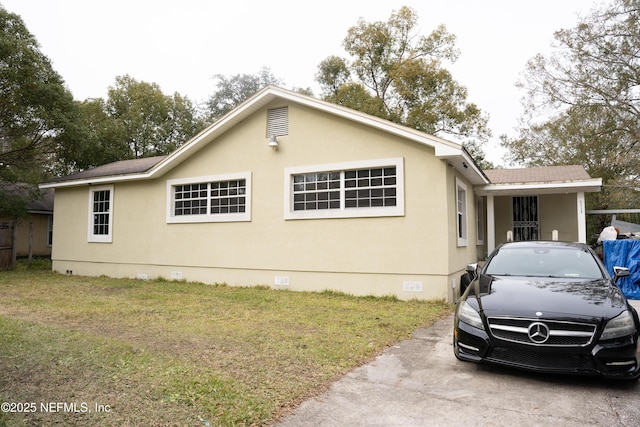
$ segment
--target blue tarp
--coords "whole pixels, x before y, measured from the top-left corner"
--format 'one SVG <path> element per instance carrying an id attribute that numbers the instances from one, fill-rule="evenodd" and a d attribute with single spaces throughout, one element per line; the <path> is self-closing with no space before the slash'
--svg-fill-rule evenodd
<path id="1" fill-rule="evenodd" d="M 620 279 L 617 283 L 620 288 L 628 299 L 635 299 L 640 300 L 640 240 L 612 240 L 608 241 L 603 241 L 603 247 L 605 266 L 613 278 L 613 266 L 627 267 L 630 271 L 630 276 L 625 278 Z"/>

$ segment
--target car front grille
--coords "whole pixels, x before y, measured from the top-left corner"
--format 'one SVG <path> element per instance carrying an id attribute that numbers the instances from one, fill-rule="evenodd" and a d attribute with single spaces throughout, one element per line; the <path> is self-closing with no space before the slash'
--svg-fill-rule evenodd
<path id="1" fill-rule="evenodd" d="M 491 335 L 497 339 L 529 345 L 551 347 L 583 347 L 588 345 L 593 341 L 596 330 L 596 325 L 587 323 L 543 320 L 539 319 L 498 317 L 491 317 L 487 319 Z"/>
<path id="2" fill-rule="evenodd" d="M 487 356 L 487 360 L 499 363 L 522 367 L 559 371 L 593 371 L 595 368 L 592 360 L 588 355 L 544 353 L 533 350 L 498 347 L 494 347 Z"/>

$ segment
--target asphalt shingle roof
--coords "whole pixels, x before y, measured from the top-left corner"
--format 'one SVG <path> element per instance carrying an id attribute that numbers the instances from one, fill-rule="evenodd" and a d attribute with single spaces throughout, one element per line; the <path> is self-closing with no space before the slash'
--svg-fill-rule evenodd
<path id="1" fill-rule="evenodd" d="M 103 165 L 70 175 L 65 176 L 52 179 L 48 181 L 50 183 L 77 180 L 113 176 L 142 173 L 147 171 L 164 159 L 167 156 L 157 156 L 153 157 L 119 161 Z"/>
<path id="2" fill-rule="evenodd" d="M 592 179 L 582 165 L 573 165 L 571 166 L 554 166 L 512 169 L 501 169 L 485 170 L 484 172 L 492 184 L 507 184 L 530 183 L 564 182 L 588 180 Z"/>

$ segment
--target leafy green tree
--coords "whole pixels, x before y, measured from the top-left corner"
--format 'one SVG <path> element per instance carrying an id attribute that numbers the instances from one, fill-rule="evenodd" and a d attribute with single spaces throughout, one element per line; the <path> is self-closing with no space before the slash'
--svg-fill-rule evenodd
<path id="1" fill-rule="evenodd" d="M 342 86 L 350 83 L 351 75 L 346 59 L 333 55 L 322 61 L 318 67 L 318 71 L 315 78 L 320 85 L 326 97 L 338 97 L 338 92 Z"/>
<path id="2" fill-rule="evenodd" d="M 526 93 L 522 123 L 517 139 L 502 136 L 502 145 L 507 148 L 511 162 L 528 165 L 582 164 L 592 176 L 602 178 L 605 185 L 602 194 L 591 196 L 592 206 L 637 207 L 640 201 L 640 73 L 640 0 L 613 0 L 608 4 L 595 9 L 572 28 L 555 32 L 555 51 L 549 56 L 537 55 L 528 62 L 523 80 L 518 84 Z"/>
<path id="3" fill-rule="evenodd" d="M 14 188 L 8 182 L 38 183 L 50 170 L 50 165 L 56 161 L 56 155 L 60 147 L 77 138 L 79 134 L 76 124 L 78 110 L 71 94 L 65 87 L 63 79 L 53 68 L 48 58 L 42 53 L 35 37 L 29 32 L 21 18 L 0 6 L 0 185 L 0 198 L 7 202 L 0 206 L 0 215 L 16 216 L 19 211 L 25 211 L 24 203 L 20 204 L 14 195 L 4 192 L 8 188 Z"/>
<path id="4" fill-rule="evenodd" d="M 351 57 L 350 61 L 332 55 L 320 63 L 315 79 L 320 83 L 325 100 L 363 111 L 435 135 L 448 135 L 460 139 L 483 168 L 492 166 L 484 159 L 482 146 L 491 134 L 487 126 L 488 118 L 476 105 L 467 102 L 467 90 L 456 82 L 443 66 L 443 61 L 456 61 L 459 53 L 455 46 L 455 36 L 449 34 L 444 26 L 440 26 L 427 36 L 421 36 L 416 33 L 417 16 L 414 10 L 403 6 L 399 11 L 393 13 L 387 22 L 367 22 L 361 19 L 356 25 L 350 28 L 344 41 L 345 50 Z"/>
<path id="5" fill-rule="evenodd" d="M 61 154 L 61 162 L 58 173 L 62 174 L 86 169 L 115 161 L 169 154 L 204 128 L 205 124 L 197 109 L 188 98 L 176 93 L 171 96 L 165 95 L 157 84 L 138 81 L 130 76 L 116 76 L 116 84 L 108 88 L 108 96 L 106 100 L 100 98 L 88 99 L 79 103 L 80 114 L 77 122 L 84 135 L 81 143 L 67 145 Z"/>
<path id="6" fill-rule="evenodd" d="M 215 121 L 229 112 L 267 85 L 271 85 L 282 86 L 282 81 L 274 76 L 268 67 L 263 67 L 257 75 L 243 74 L 239 74 L 229 77 L 219 74 L 213 76 L 217 81 L 216 85 L 217 89 L 207 102 L 207 113 L 210 120 Z"/>
<path id="7" fill-rule="evenodd" d="M 102 98 L 95 98 L 79 102 L 80 115 L 78 124 L 84 131 L 84 137 L 80 143 L 67 145 L 61 154 L 61 159 L 57 173 L 63 175 L 87 169 L 108 163 L 131 158 L 130 149 L 126 142 L 126 138 L 117 122 L 109 115 L 106 103 Z"/>
<path id="8" fill-rule="evenodd" d="M 111 149 L 112 153 L 119 157 L 126 147 L 125 159 L 141 158 L 170 153 L 197 133 L 204 127 L 204 122 L 198 118 L 197 111 L 189 99 L 176 93 L 172 96 L 165 95 L 157 84 L 138 81 L 129 75 L 116 77 L 116 85 L 108 89 L 108 98 L 104 105 L 106 114 L 115 122 L 115 131 L 112 135 L 113 141 Z"/>
<path id="9" fill-rule="evenodd" d="M 381 99 L 371 94 L 362 84 L 351 82 L 340 85 L 334 94 L 326 96 L 324 100 L 334 103 L 385 119 L 391 119 Z"/>

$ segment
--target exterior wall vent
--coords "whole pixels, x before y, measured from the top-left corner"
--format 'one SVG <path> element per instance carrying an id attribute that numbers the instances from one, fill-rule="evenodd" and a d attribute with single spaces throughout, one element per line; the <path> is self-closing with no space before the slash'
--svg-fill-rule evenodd
<path id="1" fill-rule="evenodd" d="M 267 137 L 276 136 L 283 136 L 288 135 L 288 107 L 282 107 L 280 108 L 272 109 L 268 110 L 267 115 Z"/>

